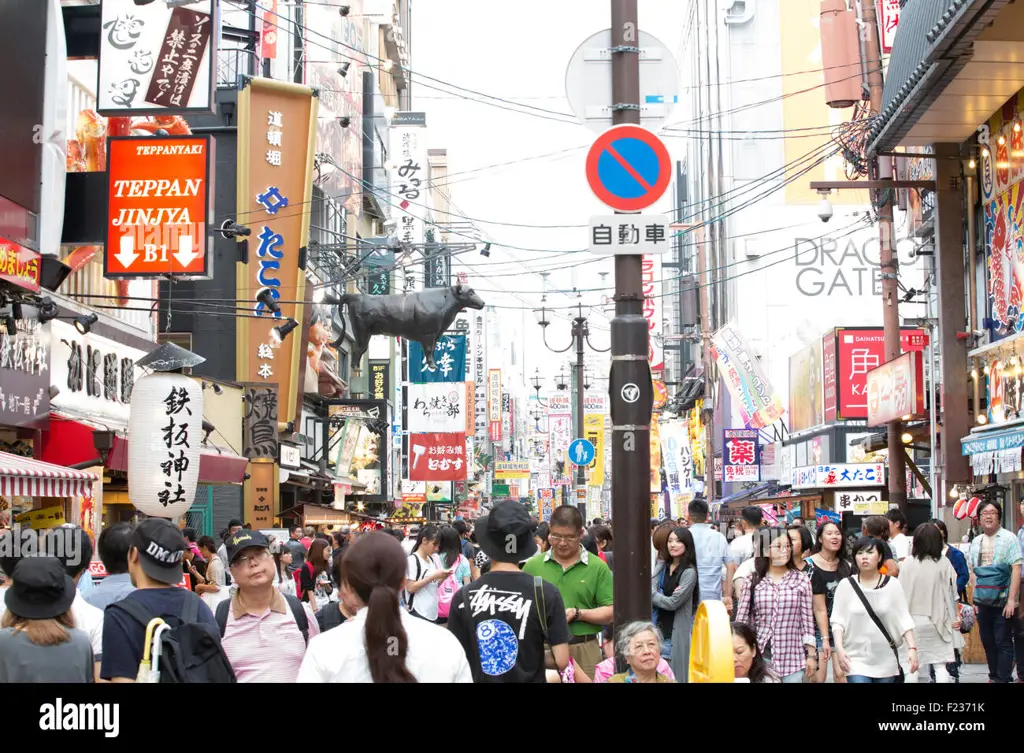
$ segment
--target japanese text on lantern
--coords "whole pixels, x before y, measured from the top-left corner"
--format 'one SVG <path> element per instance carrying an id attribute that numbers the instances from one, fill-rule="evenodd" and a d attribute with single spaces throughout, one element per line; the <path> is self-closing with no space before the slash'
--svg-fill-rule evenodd
<path id="1" fill-rule="evenodd" d="M 172 387 L 163 402 L 166 408 L 167 425 L 162 427 L 162 440 L 167 450 L 167 460 L 160 464 L 161 470 L 166 478 L 164 482 L 165 489 L 158 493 L 159 502 L 165 507 L 187 501 L 185 497 L 185 491 L 181 483 L 182 478 L 189 467 L 189 460 L 183 448 L 190 448 L 188 437 L 189 424 L 186 416 L 191 417 L 192 411 L 188 404 L 192 401 L 185 388 Z"/>

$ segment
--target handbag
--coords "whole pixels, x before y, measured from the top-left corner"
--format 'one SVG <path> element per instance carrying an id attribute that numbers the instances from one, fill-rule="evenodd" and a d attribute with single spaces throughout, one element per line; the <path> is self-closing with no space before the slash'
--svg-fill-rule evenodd
<path id="1" fill-rule="evenodd" d="M 849 579 L 852 587 L 865 608 L 868 615 L 881 632 L 888 643 L 895 657 L 899 671 L 897 683 L 905 683 L 905 674 L 901 663 L 897 646 L 866 598 L 857 581 L 857 575 L 852 575 Z M 883 587 L 890 577 L 883 575 L 884 579 L 879 587 Z"/>
<path id="2" fill-rule="evenodd" d="M 976 558 L 974 572 L 976 581 L 973 596 L 973 602 L 977 605 L 989 607 L 1001 608 L 1005 606 L 1008 600 L 1011 575 L 1011 568 L 1006 565 L 996 565 L 980 566 L 980 547 Z"/>

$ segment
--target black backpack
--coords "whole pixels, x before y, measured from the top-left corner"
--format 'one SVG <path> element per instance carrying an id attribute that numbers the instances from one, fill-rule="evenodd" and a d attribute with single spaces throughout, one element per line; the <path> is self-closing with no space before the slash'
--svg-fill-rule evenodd
<path id="1" fill-rule="evenodd" d="M 218 632 L 211 624 L 198 622 L 201 598 L 187 589 L 185 601 L 179 617 L 181 624 L 161 632 L 159 668 L 161 683 L 236 683 L 237 679 L 221 644 Z M 128 599 L 109 605 L 126 613 L 145 628 L 155 616 L 149 614 L 143 606 Z"/>
<path id="2" fill-rule="evenodd" d="M 308 618 L 302 603 L 297 597 L 291 595 L 283 594 L 288 603 L 289 607 L 307 645 L 309 640 L 309 629 Z M 233 599 L 229 598 L 217 603 L 215 616 L 219 629 L 220 637 L 224 636 L 226 628 L 230 606 Z"/>

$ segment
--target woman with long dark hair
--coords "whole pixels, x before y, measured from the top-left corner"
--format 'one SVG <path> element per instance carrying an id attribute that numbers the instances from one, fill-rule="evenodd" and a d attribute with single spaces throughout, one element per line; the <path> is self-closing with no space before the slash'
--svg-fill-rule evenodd
<path id="1" fill-rule="evenodd" d="M 850 575 L 852 571 L 845 539 L 839 525 L 832 521 L 825 521 L 818 528 L 813 553 L 808 559 L 815 565 L 811 577 L 815 623 L 815 634 L 818 656 L 818 667 L 813 680 L 818 683 L 826 682 L 831 674 L 837 684 L 846 681 L 837 656 L 833 654 L 832 647 L 834 643 L 830 623 L 836 589 L 840 581 Z"/>
<path id="2" fill-rule="evenodd" d="M 406 602 L 408 610 L 412 615 L 433 623 L 438 620 L 438 583 L 448 577 L 449 572 L 442 564 L 437 554 L 440 542 L 440 531 L 436 525 L 428 524 L 420 530 L 411 553 L 407 559 L 407 569 Z"/>
<path id="3" fill-rule="evenodd" d="M 794 568 L 811 579 L 815 566 L 814 562 L 810 557 L 814 546 L 814 542 L 810 532 L 804 525 L 796 524 L 790 524 L 787 529 L 791 542 Z"/>
<path id="4" fill-rule="evenodd" d="M 356 608 L 354 616 L 335 628 L 311 639 L 297 679 L 304 683 L 345 683 L 362 682 L 385 683 L 472 683 L 472 675 L 462 645 L 448 630 L 415 618 L 400 607 L 400 594 L 406 579 L 406 558 L 400 544 L 391 535 L 378 532 L 364 536 L 349 546 L 343 559 L 341 593 L 342 601 Z"/>
<path id="5" fill-rule="evenodd" d="M 677 682 L 687 682 L 688 674 L 690 641 L 695 613 L 700 600 L 696 554 L 692 533 L 686 527 L 675 527 L 663 540 L 659 540 L 659 558 L 652 576 L 652 604 L 654 608 L 654 621 L 662 633 L 661 655 L 670 661 Z"/>
<path id="6" fill-rule="evenodd" d="M 295 580 L 290 568 L 293 560 L 292 556 L 292 552 L 285 543 L 280 543 L 277 549 L 273 553 L 277 578 L 277 586 L 281 593 L 285 595 L 297 596 Z"/>
<path id="7" fill-rule="evenodd" d="M 317 538 L 312 541 L 306 559 L 300 571 L 299 591 L 298 595 L 301 600 L 309 603 L 315 614 L 329 603 L 332 590 L 329 574 L 331 551 L 330 543 L 325 539 Z"/>
<path id="8" fill-rule="evenodd" d="M 734 673 L 737 680 L 745 680 L 753 684 L 780 683 L 778 678 L 764 659 L 758 644 L 755 631 L 749 624 L 738 622 L 733 624 Z"/>
<path id="9" fill-rule="evenodd" d="M 814 677 L 817 669 L 817 654 L 815 648 L 811 581 L 794 567 L 791 541 L 785 527 L 774 527 L 754 532 L 754 571 L 743 580 L 735 621 L 751 624 L 756 629 L 758 646 L 784 683 L 801 683 Z"/>

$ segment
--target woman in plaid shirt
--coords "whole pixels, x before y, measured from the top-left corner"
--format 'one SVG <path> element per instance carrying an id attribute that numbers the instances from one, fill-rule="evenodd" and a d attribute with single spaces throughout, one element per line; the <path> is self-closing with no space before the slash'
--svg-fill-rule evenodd
<path id="1" fill-rule="evenodd" d="M 741 585 L 736 621 L 752 625 L 756 630 L 758 646 L 784 683 L 798 683 L 811 680 L 817 669 L 817 656 L 812 605 L 813 599 L 810 579 L 794 568 L 791 542 L 785 527 L 758 530 L 754 537 L 755 571 L 745 578 Z"/>

